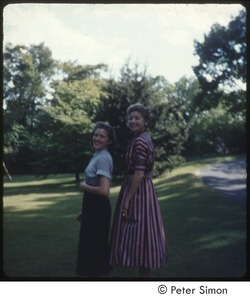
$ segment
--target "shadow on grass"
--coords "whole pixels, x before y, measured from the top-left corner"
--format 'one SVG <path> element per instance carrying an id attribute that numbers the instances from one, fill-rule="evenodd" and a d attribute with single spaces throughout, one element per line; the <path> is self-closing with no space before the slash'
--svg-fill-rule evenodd
<path id="1" fill-rule="evenodd" d="M 4 272 L 10 278 L 25 278 L 36 277 L 41 278 L 74 276 L 75 270 L 76 253 L 79 230 L 79 224 L 74 218 L 81 208 L 81 203 L 82 195 L 74 181 L 69 180 L 69 176 L 65 179 L 58 178 L 57 184 L 52 180 L 47 179 L 39 182 L 33 181 L 23 186 L 18 183 L 7 185 L 4 190 L 5 199 L 4 216 Z"/>
<path id="2" fill-rule="evenodd" d="M 166 233 L 168 242 L 169 256 L 169 265 L 168 270 L 154 273 L 157 275 L 164 273 L 166 277 L 199 278 L 238 278 L 245 275 L 246 269 L 246 207 L 243 202 L 238 202 L 233 199 L 225 197 L 205 187 L 197 177 L 191 174 L 186 174 L 173 177 L 157 184 L 156 188 L 166 228 Z"/>
<path id="3" fill-rule="evenodd" d="M 168 249 L 168 267 L 157 270 L 152 270 L 152 278 L 182 279 L 202 279 L 230 278 L 237 279 L 244 275 L 246 267 L 246 208 L 244 204 L 222 196 L 205 187 L 199 179 L 190 173 L 162 179 L 155 184 L 166 230 Z M 14 188 L 5 188 L 6 204 L 4 211 L 4 270 L 9 277 L 24 278 L 61 278 L 78 279 L 75 274 L 76 253 L 79 233 L 79 224 L 74 219 L 81 206 L 82 195 L 74 182 L 64 177 L 63 182 L 59 178 L 57 182 L 46 180 L 35 186 L 26 182 L 26 186 L 19 185 Z M 136 269 L 116 267 L 107 279 L 111 280 L 120 279 L 136 279 L 137 275 Z M 112 211 L 114 213 L 118 192 L 111 194 Z M 15 201 L 10 199 L 13 195 L 17 197 Z M 32 192 L 32 199 L 27 199 Z"/>
<path id="4" fill-rule="evenodd" d="M 47 179 L 45 183 L 43 185 L 42 181 L 35 181 L 31 184 L 20 185 L 10 184 L 4 188 L 4 196 L 25 195 L 25 194 L 44 193 L 42 194 L 51 193 L 62 193 L 70 190 L 75 191 L 79 188 L 78 187 L 75 181 L 68 181 L 61 183 L 50 183 Z"/>

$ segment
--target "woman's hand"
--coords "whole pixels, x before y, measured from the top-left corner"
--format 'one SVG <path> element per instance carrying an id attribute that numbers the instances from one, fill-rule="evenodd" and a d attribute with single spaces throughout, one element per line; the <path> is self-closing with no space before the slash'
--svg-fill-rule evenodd
<path id="1" fill-rule="evenodd" d="M 127 222 L 129 219 L 128 214 L 129 202 L 130 201 L 126 200 L 125 201 L 122 211 L 122 216 Z"/>
<path id="2" fill-rule="evenodd" d="M 122 218 L 126 221 L 130 220 L 129 219 L 128 214 L 128 209 L 124 208 L 122 210 Z"/>
<path id="3" fill-rule="evenodd" d="M 93 186 L 86 183 L 86 181 L 81 182 L 79 186 L 80 190 L 83 192 L 87 192 L 91 193 L 95 195 L 102 196 L 109 196 L 110 184 L 110 179 L 107 178 L 103 176 L 100 176 L 100 185 L 96 186 Z"/>
<path id="4" fill-rule="evenodd" d="M 79 186 L 80 189 L 83 193 L 85 190 L 86 186 L 86 182 L 84 181 L 80 183 Z"/>
<path id="5" fill-rule="evenodd" d="M 126 199 L 124 199 L 124 205 L 122 209 L 122 217 L 127 221 L 129 220 L 128 215 L 128 210 L 130 202 L 134 195 L 137 191 L 145 175 L 146 174 L 142 171 L 135 171 L 135 172 L 131 181 L 127 195 L 126 194 Z"/>

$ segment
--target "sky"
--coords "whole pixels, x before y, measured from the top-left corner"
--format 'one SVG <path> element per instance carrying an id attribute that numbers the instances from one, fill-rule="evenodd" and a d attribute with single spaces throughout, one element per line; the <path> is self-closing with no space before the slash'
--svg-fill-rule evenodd
<path id="1" fill-rule="evenodd" d="M 92 65 L 103 63 L 109 65 L 109 73 L 116 77 L 129 58 L 132 69 L 137 63 L 140 70 L 146 69 L 148 74 L 152 76 L 163 76 L 171 83 L 176 83 L 182 76 L 195 77 L 191 67 L 198 64 L 198 57 L 194 55 L 194 40 L 203 42 L 204 34 L 208 34 L 215 22 L 226 27 L 233 17 L 237 16 L 240 10 L 245 8 L 239 4 L 48 4 L 10 4 L 3 9 L 3 30 L 4 36 L 3 45 L 11 42 L 13 46 L 19 44 L 28 46 L 43 43 L 52 51 L 52 57 L 63 62 L 74 61 L 83 65 Z"/>

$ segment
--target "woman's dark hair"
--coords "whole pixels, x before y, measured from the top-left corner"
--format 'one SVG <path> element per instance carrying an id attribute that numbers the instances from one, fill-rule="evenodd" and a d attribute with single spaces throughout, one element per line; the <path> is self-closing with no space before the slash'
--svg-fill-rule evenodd
<path id="1" fill-rule="evenodd" d="M 135 111 L 139 112 L 147 123 L 147 128 L 150 121 L 150 113 L 149 109 L 142 104 L 141 103 L 137 103 L 135 104 L 130 105 L 127 109 L 127 117 L 131 112 Z"/>
<path id="2" fill-rule="evenodd" d="M 99 121 L 97 122 L 96 122 L 95 126 L 91 134 L 91 143 L 93 147 L 93 143 L 92 139 L 96 130 L 100 128 L 106 130 L 108 135 L 109 141 L 111 141 L 111 145 L 110 143 L 107 148 L 109 152 L 113 155 L 115 150 L 116 138 L 115 132 L 112 126 L 107 123 Z"/>

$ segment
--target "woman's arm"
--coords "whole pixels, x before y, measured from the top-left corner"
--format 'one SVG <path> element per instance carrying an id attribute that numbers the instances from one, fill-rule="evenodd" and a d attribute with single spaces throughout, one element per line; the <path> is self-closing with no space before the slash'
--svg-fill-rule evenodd
<path id="1" fill-rule="evenodd" d="M 131 183 L 129 187 L 129 189 L 125 200 L 123 209 L 124 209 L 125 216 L 127 216 L 127 212 L 129 205 L 129 203 L 131 199 L 138 189 L 143 179 L 145 174 L 144 171 L 135 171 L 135 172 L 132 178 Z"/>
<path id="2" fill-rule="evenodd" d="M 107 196 L 109 195 L 110 187 L 110 181 L 107 177 L 101 176 L 100 177 L 100 185 L 98 186 L 93 186 L 89 185 L 84 181 L 80 183 L 80 190 L 84 192 L 85 191 L 86 191 L 95 195 L 100 196 Z"/>

